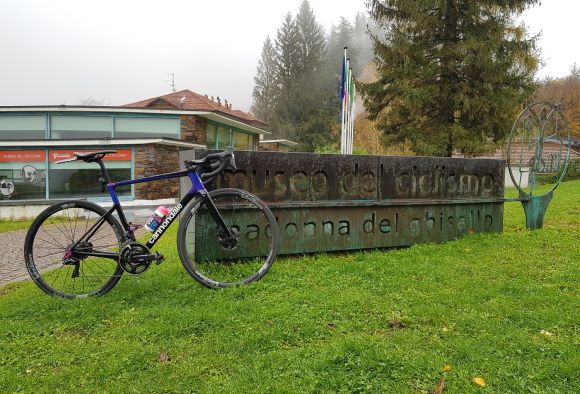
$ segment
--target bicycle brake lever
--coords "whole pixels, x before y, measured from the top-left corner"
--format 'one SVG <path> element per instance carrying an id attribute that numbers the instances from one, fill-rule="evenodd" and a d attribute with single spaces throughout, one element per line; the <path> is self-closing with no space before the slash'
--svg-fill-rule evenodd
<path id="1" fill-rule="evenodd" d="M 237 167 L 235 161 L 235 157 L 232 153 L 230 160 L 229 161 L 229 167 L 233 169 L 233 170 L 237 170 Z"/>

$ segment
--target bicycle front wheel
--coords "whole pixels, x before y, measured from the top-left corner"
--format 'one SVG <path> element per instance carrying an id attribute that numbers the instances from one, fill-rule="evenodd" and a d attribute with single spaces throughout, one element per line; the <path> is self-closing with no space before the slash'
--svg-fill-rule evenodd
<path id="1" fill-rule="evenodd" d="M 195 199 L 185 210 L 178 231 L 178 252 L 185 269 L 191 276 L 206 287 L 221 288 L 249 283 L 260 279 L 267 273 L 276 257 L 278 241 L 278 229 L 274 216 L 268 207 L 256 196 L 243 190 L 233 189 L 221 189 L 208 193 L 233 237 L 227 236 L 211 214 L 206 200 L 202 198 Z"/>
<path id="2" fill-rule="evenodd" d="M 26 266 L 31 277 L 37 286 L 49 295 L 71 298 L 78 298 L 103 294 L 110 290 L 119 280 L 123 272 L 118 263 L 118 258 L 124 239 L 122 228 L 116 219 L 111 215 L 106 216 L 106 211 L 98 205 L 84 201 L 72 201 L 55 204 L 43 211 L 32 224 L 26 236 L 24 250 Z"/>

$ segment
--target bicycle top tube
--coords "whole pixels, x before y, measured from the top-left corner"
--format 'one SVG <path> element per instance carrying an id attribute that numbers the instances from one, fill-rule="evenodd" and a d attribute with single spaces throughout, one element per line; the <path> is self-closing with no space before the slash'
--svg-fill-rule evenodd
<path id="1" fill-rule="evenodd" d="M 108 153 L 117 153 L 113 150 L 106 150 L 88 153 L 74 153 L 75 158 L 60 161 L 65 162 L 76 160 L 80 160 L 90 163 L 97 163 L 100 167 L 102 176 L 99 179 L 103 193 L 107 189 L 113 203 L 113 206 L 108 214 L 117 211 L 122 226 L 128 234 L 132 234 L 135 228 L 127 220 L 125 216 L 115 189 L 120 186 L 123 186 L 156 181 L 183 177 L 188 176 L 192 183 L 191 188 L 170 213 L 171 219 L 164 222 L 163 231 L 157 234 L 148 241 L 147 246 L 152 246 L 177 215 L 178 211 L 182 209 L 198 193 L 206 190 L 203 179 L 208 182 L 228 167 L 235 169 L 235 162 L 233 152 L 233 148 L 228 148 L 223 152 L 211 154 L 200 160 L 185 160 L 186 170 L 160 174 L 142 178 L 125 180 L 117 182 L 112 182 L 107 172 L 103 159 Z"/>

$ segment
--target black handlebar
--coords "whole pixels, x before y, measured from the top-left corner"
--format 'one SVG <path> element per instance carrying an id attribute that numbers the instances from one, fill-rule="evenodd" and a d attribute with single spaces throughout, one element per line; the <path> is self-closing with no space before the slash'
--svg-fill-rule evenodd
<path id="1" fill-rule="evenodd" d="M 216 176 L 225 168 L 226 164 L 225 160 L 222 160 L 210 165 L 211 168 L 213 168 L 214 164 L 218 166 L 213 170 L 214 171 L 202 173 L 200 176 L 201 179 L 204 180 L 215 177 Z"/>
<path id="2" fill-rule="evenodd" d="M 200 160 L 185 160 L 184 162 L 187 169 L 197 169 L 201 179 L 207 181 L 205 183 L 216 176 L 223 171 L 226 167 L 230 167 L 236 169 L 234 154 L 234 150 L 232 147 L 228 147 L 225 151 L 209 154 Z"/>

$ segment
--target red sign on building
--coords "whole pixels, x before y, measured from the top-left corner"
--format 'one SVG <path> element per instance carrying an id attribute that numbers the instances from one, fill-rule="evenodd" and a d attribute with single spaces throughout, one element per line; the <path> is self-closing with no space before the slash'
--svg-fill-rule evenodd
<path id="1" fill-rule="evenodd" d="M 44 150 L 5 150 L 0 152 L 0 162 L 44 162 L 46 157 Z"/>
<path id="2" fill-rule="evenodd" d="M 49 161 L 53 162 L 56 161 L 74 158 L 74 152 L 81 153 L 88 153 L 95 152 L 95 150 L 49 150 Z M 115 151 L 117 153 L 109 153 L 104 157 L 104 161 L 127 161 L 131 160 L 131 149 L 120 149 Z"/>

